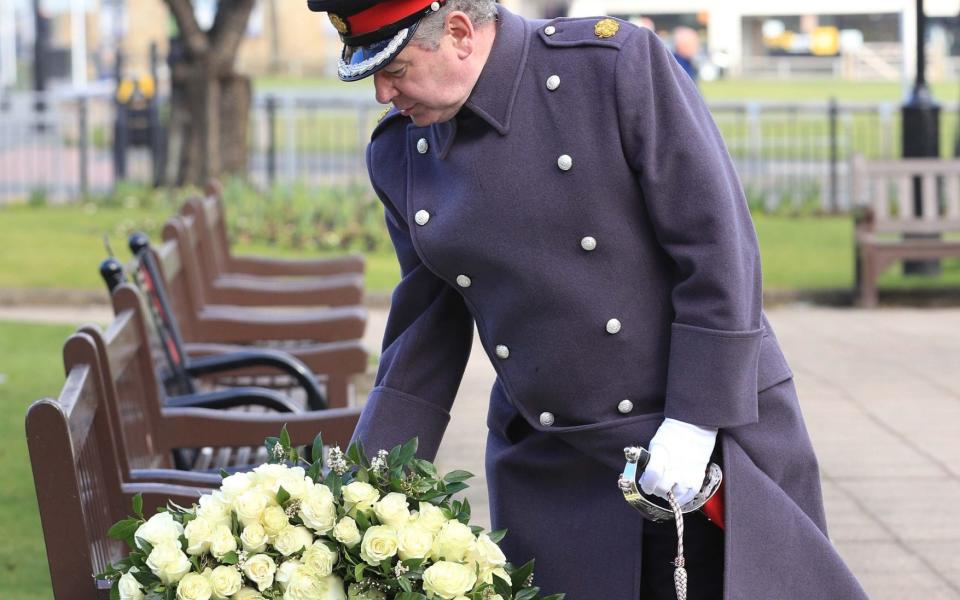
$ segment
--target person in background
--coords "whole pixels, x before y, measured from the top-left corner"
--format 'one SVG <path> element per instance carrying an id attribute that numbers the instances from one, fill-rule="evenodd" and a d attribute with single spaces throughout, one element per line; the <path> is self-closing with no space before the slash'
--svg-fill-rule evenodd
<path id="1" fill-rule="evenodd" d="M 690 27 L 681 26 L 674 29 L 672 37 L 673 43 L 673 52 L 676 59 L 686 73 L 696 82 L 698 81 L 698 71 L 696 65 L 696 61 L 699 55 L 700 49 L 700 38 L 698 33 Z"/>

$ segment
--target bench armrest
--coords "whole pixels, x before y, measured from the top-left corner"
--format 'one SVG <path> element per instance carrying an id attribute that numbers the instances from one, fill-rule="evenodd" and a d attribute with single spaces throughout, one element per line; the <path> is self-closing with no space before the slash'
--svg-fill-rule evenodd
<path id="1" fill-rule="evenodd" d="M 201 408 L 217 410 L 251 406 L 258 406 L 282 413 L 289 413 L 300 412 L 300 409 L 282 394 L 271 389 L 251 387 L 239 387 L 222 390 L 169 397 L 166 402 L 166 406 L 173 408 Z"/>
<path id="2" fill-rule="evenodd" d="M 308 407 L 313 410 L 321 410 L 327 408 L 327 401 L 317 383 L 315 375 L 302 361 L 287 353 L 269 349 L 247 350 L 225 354 L 212 355 L 191 359 L 185 368 L 192 377 L 197 377 L 251 367 L 267 367 L 282 372 L 296 381 L 306 394 Z"/>

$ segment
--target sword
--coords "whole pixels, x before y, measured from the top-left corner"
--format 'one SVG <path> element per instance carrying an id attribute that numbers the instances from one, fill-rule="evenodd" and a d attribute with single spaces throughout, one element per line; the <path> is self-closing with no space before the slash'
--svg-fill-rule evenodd
<path id="1" fill-rule="evenodd" d="M 722 472 L 719 466 L 714 463 L 708 465 L 702 487 L 692 500 L 682 506 L 677 503 L 672 492 L 668 492 L 669 510 L 652 502 L 641 493 L 637 484 L 638 473 L 645 469 L 650 459 L 650 453 L 642 447 L 627 447 L 624 451 L 627 462 L 623 472 L 619 478 L 618 485 L 628 503 L 640 512 L 646 519 L 656 522 L 675 520 L 678 537 L 677 557 L 672 561 L 675 567 L 674 580 L 678 600 L 687 600 L 687 575 L 683 550 L 683 514 L 702 509 L 709 519 L 723 529 L 723 514 L 722 495 L 717 495 L 722 483 Z"/>

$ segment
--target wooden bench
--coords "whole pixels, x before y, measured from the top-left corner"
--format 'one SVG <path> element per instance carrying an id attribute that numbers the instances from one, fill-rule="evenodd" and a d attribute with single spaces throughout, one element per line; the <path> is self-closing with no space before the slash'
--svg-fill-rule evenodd
<path id="1" fill-rule="evenodd" d="M 195 217 L 210 251 L 203 255 L 207 272 L 212 278 L 241 275 L 274 279 L 278 277 L 312 277 L 351 273 L 363 274 L 366 262 L 361 254 L 347 254 L 335 257 L 315 259 L 282 259 L 259 256 L 238 256 L 231 253 L 222 196 L 222 188 L 216 180 L 207 185 L 204 198 L 195 198 L 185 203 L 181 210 L 182 215 Z"/>
<path id="2" fill-rule="evenodd" d="M 294 355 L 322 379 L 329 406 L 342 407 L 349 405 L 354 376 L 365 373 L 367 368 L 367 353 L 361 339 L 366 322 L 366 310 L 358 306 L 311 309 L 271 310 L 223 305 L 197 304 L 191 289 L 199 285 L 192 261 L 184 260 L 178 240 L 175 236 L 158 247 L 147 248 L 158 272 L 153 278 L 155 284 L 164 286 L 172 314 L 179 326 L 187 352 L 194 356 L 237 351 L 244 345 L 277 348 Z M 243 374 L 257 379 L 256 385 L 272 386 L 266 379 L 275 374 L 267 369 L 243 369 Z M 139 248 L 140 242 L 132 241 L 132 246 Z"/>
<path id="3" fill-rule="evenodd" d="M 232 274 L 219 272 L 214 269 L 217 264 L 213 241 L 217 237 L 200 226 L 204 213 L 200 211 L 194 215 L 175 217 L 168 220 L 163 230 L 163 240 L 177 239 L 183 255 L 193 257 L 190 267 L 195 271 L 198 284 L 191 289 L 196 302 L 202 304 L 225 304 L 241 306 L 309 306 L 313 307 L 358 305 L 363 302 L 364 280 L 362 273 L 349 272 L 307 277 L 260 276 L 245 274 Z"/>
<path id="4" fill-rule="evenodd" d="M 174 466 L 174 449 L 217 448 L 213 456 L 198 452 L 199 462 L 189 466 L 197 470 L 244 469 L 264 462 L 263 442 L 266 437 L 277 435 L 285 423 L 295 444 L 308 445 L 320 431 L 330 443 L 346 446 L 359 419 L 360 409 L 344 408 L 305 412 L 242 412 L 171 406 L 166 400 L 154 368 L 146 321 L 143 317 L 141 298 L 133 286 L 125 284 L 113 293 L 117 317 L 104 332 L 93 326 L 84 327 L 79 332 L 88 339 L 82 359 L 99 364 L 105 399 L 116 423 L 116 443 L 125 461 L 124 473 L 133 481 L 148 480 L 183 481 L 178 474 L 167 471 Z M 198 484 L 208 480 L 190 476 L 186 481 Z M 218 476 L 212 482 L 218 484 Z"/>
<path id="5" fill-rule="evenodd" d="M 94 579 L 93 575 L 103 571 L 107 565 L 123 558 L 127 548 L 123 542 L 107 539 L 107 532 L 114 523 L 130 514 L 132 497 L 138 493 L 143 495 L 145 510 L 152 512 L 170 500 L 183 505 L 191 505 L 200 496 L 196 488 L 156 483 L 126 483 L 122 480 L 114 434 L 106 403 L 96 355 L 89 352 L 91 339 L 81 334 L 70 338 L 63 348 L 68 377 L 58 398 L 38 400 L 29 407 L 26 416 L 26 434 L 54 597 L 61 599 L 86 598 L 109 598 L 109 589 Z"/>
<path id="6" fill-rule="evenodd" d="M 854 160 L 854 201 L 859 210 L 856 220 L 856 282 L 859 305 L 872 308 L 878 304 L 877 281 L 882 272 L 896 262 L 904 260 L 928 260 L 960 256 L 960 240 L 909 237 L 914 234 L 960 234 L 960 160 L 917 159 L 869 161 L 857 156 Z M 922 200 L 920 215 L 915 214 L 915 180 L 919 180 Z"/>

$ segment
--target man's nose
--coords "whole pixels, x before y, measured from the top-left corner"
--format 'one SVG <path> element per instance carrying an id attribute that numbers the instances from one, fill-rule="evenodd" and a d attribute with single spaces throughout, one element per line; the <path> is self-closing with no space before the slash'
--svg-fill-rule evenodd
<path id="1" fill-rule="evenodd" d="M 387 104 L 398 95 L 396 89 L 387 77 L 383 76 L 380 72 L 374 73 L 374 82 L 376 94 L 376 100 L 382 104 Z"/>

